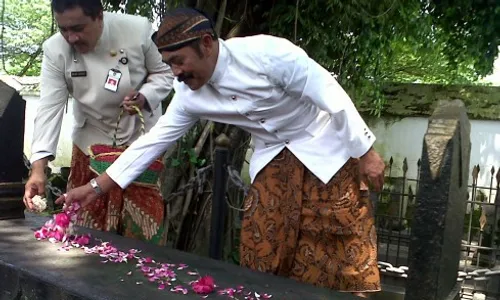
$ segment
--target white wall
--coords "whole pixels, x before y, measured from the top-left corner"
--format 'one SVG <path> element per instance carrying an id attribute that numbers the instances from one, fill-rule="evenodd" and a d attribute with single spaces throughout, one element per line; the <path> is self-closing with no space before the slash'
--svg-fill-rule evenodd
<path id="1" fill-rule="evenodd" d="M 72 106 L 73 100 L 69 99 L 67 112 L 64 116 L 57 150 L 56 159 L 50 164 L 55 167 L 70 166 L 72 146 L 71 136 L 73 128 L 74 120 L 72 113 L 73 108 Z M 26 100 L 25 121 L 24 151 L 28 158 L 31 156 L 31 143 L 33 135 L 34 124 L 34 120 L 38 106 L 38 96 L 22 96 Z"/>
<path id="2" fill-rule="evenodd" d="M 417 174 L 417 161 L 421 156 L 423 144 L 423 138 L 427 129 L 428 124 L 428 120 L 424 118 L 411 117 L 398 120 L 400 121 L 377 120 L 369 122 L 372 129 L 377 137 L 376 147 L 387 161 L 392 156 L 394 160 L 394 168 L 401 174 L 402 161 L 406 156 L 408 163 L 408 178 L 416 178 Z M 481 169 L 478 180 L 478 185 L 483 186 L 490 186 L 491 173 L 491 168 L 494 167 L 496 172 L 500 166 L 500 121 L 470 120 L 471 126 L 471 154 L 470 165 L 469 184 L 472 184 L 472 169 L 474 165 L 479 165 Z"/>

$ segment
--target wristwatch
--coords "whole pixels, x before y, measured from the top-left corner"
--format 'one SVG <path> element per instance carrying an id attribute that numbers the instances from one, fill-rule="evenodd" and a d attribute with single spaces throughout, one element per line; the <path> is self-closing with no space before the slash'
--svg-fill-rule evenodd
<path id="1" fill-rule="evenodd" d="M 96 180 L 94 179 L 96 178 L 94 178 L 90 180 L 90 184 L 91 186 L 98 196 L 99 196 L 103 194 L 103 192 L 101 188 L 98 184 Z"/>

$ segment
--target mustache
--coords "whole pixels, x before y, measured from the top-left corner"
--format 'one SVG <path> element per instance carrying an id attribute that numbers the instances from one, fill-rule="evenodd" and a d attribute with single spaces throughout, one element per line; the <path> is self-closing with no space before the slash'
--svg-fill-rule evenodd
<path id="1" fill-rule="evenodd" d="M 177 80 L 180 82 L 184 82 L 189 79 L 193 78 L 193 74 L 191 73 L 184 73 L 179 75 L 178 74 Z"/>
<path id="2" fill-rule="evenodd" d="M 76 47 L 81 46 L 79 47 L 83 46 L 86 46 L 86 43 L 80 42 L 75 42 L 77 43 L 72 43 L 71 46 Z"/>

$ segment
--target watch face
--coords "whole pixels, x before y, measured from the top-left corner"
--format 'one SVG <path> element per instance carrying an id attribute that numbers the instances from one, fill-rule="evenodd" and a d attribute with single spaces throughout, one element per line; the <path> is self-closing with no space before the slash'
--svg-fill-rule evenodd
<path id="1" fill-rule="evenodd" d="M 98 184 L 97 185 L 97 181 L 94 179 L 93 178 L 90 182 L 91 185 L 95 192 L 99 195 L 103 192 L 102 191 Z"/>

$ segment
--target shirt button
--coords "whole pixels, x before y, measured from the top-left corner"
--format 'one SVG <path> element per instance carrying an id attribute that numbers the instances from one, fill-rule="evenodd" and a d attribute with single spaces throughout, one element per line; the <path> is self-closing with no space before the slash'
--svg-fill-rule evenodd
<path id="1" fill-rule="evenodd" d="M 232 96 L 231 97 L 232 100 L 236 100 L 238 98 L 234 95 Z"/>
<path id="2" fill-rule="evenodd" d="M 251 114 L 247 112 L 248 113 L 243 114 L 246 116 L 249 116 Z"/>
<path id="3" fill-rule="evenodd" d="M 285 144 L 289 144 L 291 142 L 287 139 L 285 142 Z"/>
<path id="4" fill-rule="evenodd" d="M 278 133 L 280 131 L 278 130 L 274 130 L 274 133 Z"/>
<path id="5" fill-rule="evenodd" d="M 261 119 L 260 120 L 261 123 L 265 123 L 266 120 L 263 118 Z"/>

